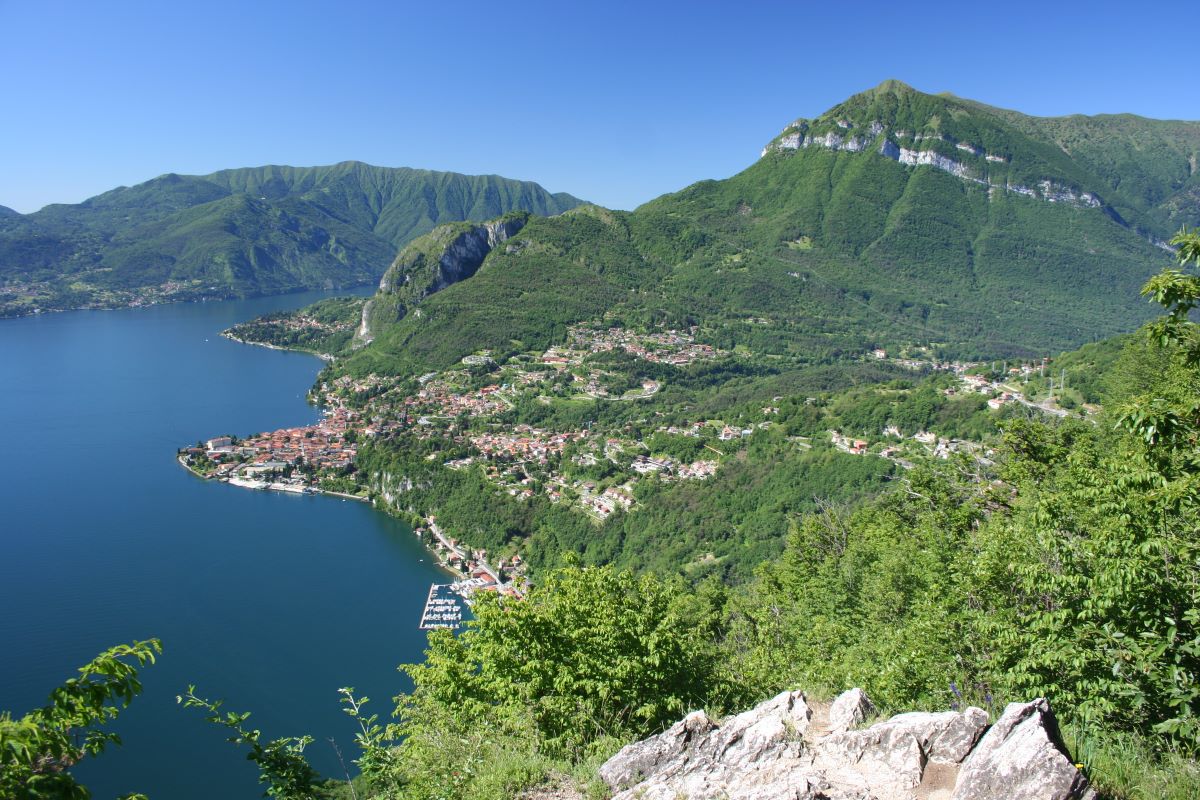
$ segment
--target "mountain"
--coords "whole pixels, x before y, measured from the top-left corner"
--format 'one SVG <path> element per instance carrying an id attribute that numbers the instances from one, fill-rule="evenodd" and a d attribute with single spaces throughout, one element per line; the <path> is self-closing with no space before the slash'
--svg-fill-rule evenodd
<path id="1" fill-rule="evenodd" d="M 15 211 L 15 210 L 5 206 L 0 205 L 0 218 L 20 216 L 19 212 Z"/>
<path id="2" fill-rule="evenodd" d="M 765 152 L 815 146 L 856 151 L 877 145 L 880 153 L 907 164 L 928 163 L 966 179 L 1057 202 L 1103 207 L 1114 218 L 1148 236 L 1165 240 L 1200 209 L 1200 123 L 1151 120 L 1128 114 L 1039 118 L 946 95 L 925 95 L 898 81 L 888 81 L 848 100 L 814 120 L 797 120 L 767 146 Z"/>
<path id="3" fill-rule="evenodd" d="M 476 176 L 345 162 L 331 166 L 306 168 L 271 166 L 223 171 L 203 176 L 165 175 L 135 186 L 115 189 L 75 205 L 52 205 L 30 215 L 0 214 L 0 279 L 23 286 L 40 307 L 118 304 L 148 297 L 237 296 L 376 281 L 402 245 L 448 220 L 484 220 L 516 209 L 550 216 L 576 206 L 581 201 L 567 194 L 551 194 L 537 184 L 492 176 Z"/>
<path id="4" fill-rule="evenodd" d="M 420 300 L 421 314 L 376 321 L 373 345 L 354 356 L 349 369 L 399 371 L 445 366 L 479 348 L 543 347 L 562 337 L 568 324 L 605 318 L 636 324 L 699 325 L 710 342 L 785 364 L 826 362 L 877 348 L 929 347 L 945 356 L 1025 357 L 1056 352 L 1133 329 L 1154 312 L 1137 294 L 1144 281 L 1170 259 L 1164 242 L 1179 225 L 1200 221 L 1194 204 L 1200 123 L 1152 121 L 1128 116 L 1035 118 L 888 81 L 813 118 L 796 120 L 767 144 L 758 162 L 727 180 L 705 181 L 649 202 L 630 214 L 586 206 L 552 219 L 533 218 L 503 247 L 496 248 L 464 279 Z M 384 308 L 394 288 L 384 282 L 376 308 Z"/>

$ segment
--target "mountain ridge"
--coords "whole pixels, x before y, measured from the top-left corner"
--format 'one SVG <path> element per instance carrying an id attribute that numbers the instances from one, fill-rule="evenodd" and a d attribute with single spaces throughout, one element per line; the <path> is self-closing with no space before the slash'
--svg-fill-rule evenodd
<path id="1" fill-rule="evenodd" d="M 774 138 L 758 161 L 726 180 L 705 180 L 622 213 L 585 205 L 558 219 L 532 219 L 509 245 L 489 254 L 467 279 L 419 299 L 422 316 L 400 315 L 374 323 L 375 346 L 353 356 L 346 368 L 390 372 L 442 368 L 477 349 L 550 346 L 570 324 L 593 322 L 602 316 L 706 328 L 712 342 L 795 363 L 836 359 L 875 348 L 936 347 L 957 357 L 1029 357 L 1057 352 L 1130 330 L 1152 315 L 1137 291 L 1160 266 L 1168 229 L 1150 202 L 1136 205 L 1105 177 L 1072 157 L 1030 123 L 1021 131 L 1002 116 L 890 81 L 836 105 L 812 120 L 799 119 Z M 1179 193 L 1168 181 L 1158 181 L 1158 197 Z M 517 319 L 515 308 L 525 308 L 537 321 Z M 570 282 L 590 288 L 568 292 Z"/>
<path id="2" fill-rule="evenodd" d="M 0 299 L 0 314 L 27 313 L 37 308 L 107 307 L 171 299 L 238 296 L 367 283 L 378 279 L 401 246 L 445 221 L 480 221 L 518 210 L 552 216 L 582 202 L 567 193 L 550 193 L 536 183 L 486 175 L 473 176 L 430 170 L 379 167 L 351 160 L 320 167 L 267 166 L 223 170 L 205 175 L 164 174 L 130 187 L 118 187 L 76 204 L 52 204 L 32 214 L 0 214 L 0 277 L 17 290 Z"/>

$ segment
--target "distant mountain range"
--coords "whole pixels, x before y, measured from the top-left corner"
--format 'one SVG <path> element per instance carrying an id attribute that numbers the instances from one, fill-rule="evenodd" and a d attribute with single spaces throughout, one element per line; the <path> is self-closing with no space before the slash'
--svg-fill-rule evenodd
<path id="1" fill-rule="evenodd" d="M 39 308 L 121 305 L 149 300 L 253 295 L 313 287 L 351 285 L 377 280 L 404 243 L 444 222 L 462 220 L 484 220 L 516 209 L 549 216 L 574 207 L 581 202 L 568 194 L 551 194 L 537 184 L 494 176 L 480 176 L 344 162 L 333 166 L 304 168 L 277 166 L 227 170 L 203 176 L 165 175 L 132 187 L 117 188 L 76 205 L 52 205 L 26 216 L 5 208 L 0 213 L 0 306 L 12 314 Z"/>
<path id="2" fill-rule="evenodd" d="M 570 323 L 604 318 L 636 324 L 702 325 L 710 342 L 790 363 L 821 364 L 876 347 L 930 346 L 947 355 L 974 357 L 1030 356 L 1055 352 L 1132 329 L 1155 312 L 1137 293 L 1144 281 L 1171 259 L 1164 242 L 1182 225 L 1200 223 L 1200 123 L 1155 121 L 1131 116 L 1036 118 L 945 95 L 930 95 L 890 80 L 811 119 L 796 120 L 767 144 L 758 162 L 726 181 L 704 181 L 626 213 L 586 206 L 552 219 L 532 218 L 503 243 L 460 263 L 463 242 L 495 238 L 453 227 L 415 241 L 398 258 L 363 320 L 373 343 L 357 352 L 346 368 L 356 371 L 402 371 L 445 366 L 479 348 L 539 347 L 558 341 Z"/>

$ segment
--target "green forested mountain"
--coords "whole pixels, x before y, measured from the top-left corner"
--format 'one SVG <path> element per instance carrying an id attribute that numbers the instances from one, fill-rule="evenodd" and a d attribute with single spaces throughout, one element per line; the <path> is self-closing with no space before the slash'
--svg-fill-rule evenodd
<path id="1" fill-rule="evenodd" d="M 995 114 L 1032 137 L 1049 140 L 1107 184 L 1105 195 L 1115 210 L 1128 219 L 1142 219 L 1148 230 L 1164 235 L 1176 231 L 1183 224 L 1193 224 L 1200 214 L 1200 126 L 1196 122 L 1152 120 L 1129 114 L 1040 118 L 979 105 L 984 112 Z"/>
<path id="2" fill-rule="evenodd" d="M 538 185 L 494 176 L 476 176 L 345 162 L 331 166 L 306 168 L 271 166 L 223 171 L 205 176 L 165 175 L 135 186 L 118 188 L 76 205 L 52 205 L 30 215 L 0 214 L 0 279 L 11 288 L 0 301 L 9 314 L 38 309 L 120 304 L 161 297 L 235 296 L 377 280 L 402 244 L 444 222 L 469 219 L 482 220 L 517 209 L 550 216 L 575 206 L 579 201 L 567 194 L 551 194 Z"/>
<path id="3" fill-rule="evenodd" d="M 1133 329 L 1152 312 L 1136 293 L 1165 257 L 1162 243 L 1181 223 L 1195 224 L 1195 166 L 1200 147 L 1200 123 L 1160 122 L 1130 117 L 1033 118 L 946 96 L 927 95 L 891 80 L 810 120 L 797 120 L 767 145 L 759 161 L 729 180 L 701 182 L 626 213 L 587 207 L 553 219 L 533 219 L 510 243 L 492 250 L 474 276 L 422 300 L 422 314 L 379 320 L 374 345 L 356 356 L 360 368 L 401 370 L 445 366 L 477 348 L 516 349 L 551 344 L 569 323 L 607 315 L 632 323 L 700 324 L 714 345 L 747 349 L 759 356 L 818 362 L 880 346 L 926 345 L 947 355 L 995 357 L 1047 354 Z"/>

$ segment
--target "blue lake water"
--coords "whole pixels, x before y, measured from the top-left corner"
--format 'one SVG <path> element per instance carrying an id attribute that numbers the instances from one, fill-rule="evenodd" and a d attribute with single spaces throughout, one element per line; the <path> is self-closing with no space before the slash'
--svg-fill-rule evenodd
<path id="1" fill-rule="evenodd" d="M 253 711 L 251 723 L 268 737 L 313 734 L 312 762 L 327 775 L 340 775 L 332 737 L 349 761 L 355 754 L 351 720 L 339 710 L 337 688 L 349 685 L 372 697 L 372 709 L 386 718 L 393 695 L 410 687 L 395 665 L 420 659 L 426 637 L 416 627 L 431 582 L 445 580 L 405 525 L 355 501 L 245 490 L 195 479 L 173 461 L 176 447 L 221 433 L 243 434 L 314 422 L 319 412 L 304 397 L 321 365 L 316 358 L 233 343 L 217 335 L 227 326 L 269 311 L 299 307 L 323 295 L 315 293 L 222 303 L 182 304 L 113 312 L 74 312 L 0 321 L 0 709 L 20 714 L 45 702 L 46 693 L 111 644 L 155 636 L 165 644 L 160 662 L 144 671 L 144 692 L 114 725 L 125 743 L 76 770 L 98 799 L 138 790 L 157 800 L 260 797 L 255 769 L 198 711 L 178 708 L 174 696 L 192 682 L 204 696 L 226 698 L 228 709 Z"/>

